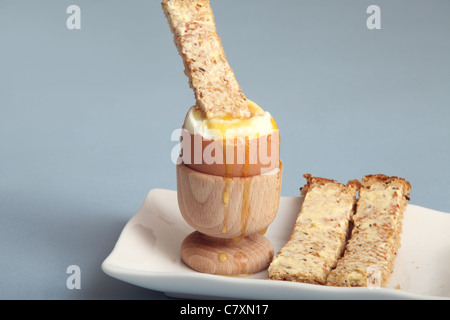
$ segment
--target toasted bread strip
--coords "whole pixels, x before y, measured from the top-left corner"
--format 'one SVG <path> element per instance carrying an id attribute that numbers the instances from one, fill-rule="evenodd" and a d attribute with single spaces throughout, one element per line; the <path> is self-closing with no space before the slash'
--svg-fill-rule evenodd
<path id="1" fill-rule="evenodd" d="M 163 0 L 162 6 L 174 36 L 174 41 L 180 55 L 182 56 L 185 68 L 185 73 L 188 77 L 190 86 L 194 91 L 197 105 L 209 118 L 231 116 L 235 118 L 247 118 L 251 116 L 245 96 L 242 91 L 226 58 L 220 39 L 216 32 L 213 13 L 208 0 Z"/>
<path id="2" fill-rule="evenodd" d="M 336 286 L 364 287 L 368 286 L 385 287 L 392 272 L 397 251 L 400 246 L 400 239 L 403 215 L 409 199 L 410 183 L 401 178 L 379 175 L 366 175 L 362 180 L 362 184 L 356 212 L 353 218 L 354 226 L 343 256 L 328 278 L 327 285 Z"/>
<path id="3" fill-rule="evenodd" d="M 288 241 L 278 254 L 273 260 L 269 268 L 269 278 L 275 280 L 283 280 L 324 285 L 331 270 L 336 264 L 344 249 L 349 230 L 349 222 L 354 212 L 354 205 L 356 201 L 356 193 L 360 185 L 358 181 L 350 181 L 346 186 L 333 180 L 319 178 L 306 174 L 307 183 L 301 192 L 305 195 L 300 214 L 297 219 L 293 230 Z"/>

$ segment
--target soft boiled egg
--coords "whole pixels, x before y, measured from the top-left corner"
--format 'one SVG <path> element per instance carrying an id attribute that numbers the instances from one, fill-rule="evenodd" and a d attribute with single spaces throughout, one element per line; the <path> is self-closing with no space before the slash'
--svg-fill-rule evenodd
<path id="1" fill-rule="evenodd" d="M 226 118 L 216 118 L 210 119 L 206 118 L 201 110 L 194 106 L 189 109 L 184 122 L 180 144 L 181 148 L 180 158 L 184 164 L 194 170 L 208 174 L 227 177 L 244 177 L 264 174 L 280 166 L 280 136 L 276 123 L 269 112 L 265 111 L 255 103 L 247 99 L 252 116 L 246 119 Z"/>

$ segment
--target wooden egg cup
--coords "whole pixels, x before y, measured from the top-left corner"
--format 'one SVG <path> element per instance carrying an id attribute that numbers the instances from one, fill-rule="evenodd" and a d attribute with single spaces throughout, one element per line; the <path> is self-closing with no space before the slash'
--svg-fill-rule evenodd
<path id="1" fill-rule="evenodd" d="M 282 167 L 280 161 L 280 167 L 261 175 L 246 177 L 223 177 L 206 174 L 192 169 L 182 163 L 177 165 L 177 188 L 178 202 L 181 213 L 186 222 L 196 230 L 185 238 L 181 246 L 181 257 L 184 262 L 193 269 L 203 273 L 229 275 L 251 274 L 267 269 L 273 257 L 273 247 L 269 240 L 263 235 L 275 217 L 278 210 L 281 189 Z"/>

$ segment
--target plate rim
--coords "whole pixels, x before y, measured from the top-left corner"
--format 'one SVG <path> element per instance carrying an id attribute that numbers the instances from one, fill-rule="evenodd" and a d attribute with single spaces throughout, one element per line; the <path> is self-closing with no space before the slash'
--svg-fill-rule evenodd
<path id="1" fill-rule="evenodd" d="M 207 283 L 216 283 L 232 285 L 245 285 L 249 281 L 258 287 L 275 288 L 279 289 L 288 288 L 289 292 L 294 292 L 298 290 L 306 290 L 316 294 L 322 293 L 331 294 L 335 294 L 336 298 L 330 299 L 353 299 L 347 297 L 362 295 L 363 299 L 397 299 L 443 300 L 450 300 L 450 297 L 423 294 L 410 292 L 399 289 L 390 288 L 350 287 L 338 287 L 326 286 L 277 280 L 259 279 L 244 277 L 239 277 L 206 274 L 198 272 L 186 273 L 154 271 L 123 267 L 114 263 L 114 256 L 123 240 L 124 234 L 127 228 L 135 223 L 141 214 L 146 205 L 151 199 L 153 195 L 159 192 L 168 193 L 177 193 L 173 190 L 160 188 L 153 188 L 148 192 L 142 205 L 139 209 L 127 222 L 121 231 L 118 238 L 111 251 L 101 264 L 101 268 L 103 272 L 112 277 L 125 282 L 151 290 L 166 292 L 172 294 L 180 294 L 190 296 L 233 298 L 233 296 L 216 294 L 210 295 L 194 290 L 164 290 L 159 284 L 160 281 L 181 279 L 188 280 L 201 280 Z M 149 280 L 154 279 L 158 280 L 153 288 L 143 285 L 137 281 L 130 280 L 129 277 L 140 279 L 143 277 Z M 414 206 L 438 214 L 447 215 L 450 220 L 450 214 L 412 204 L 409 206 Z M 301 196 L 281 196 L 281 198 L 287 199 L 302 198 Z M 242 298 L 249 298 L 248 294 L 244 294 Z M 296 300 L 300 298 L 294 296 L 290 299 Z M 266 298 L 270 300 L 279 300 L 276 298 Z M 299 294 L 308 294 L 308 292 L 304 291 Z M 344 297 L 340 298 L 341 293 Z"/>

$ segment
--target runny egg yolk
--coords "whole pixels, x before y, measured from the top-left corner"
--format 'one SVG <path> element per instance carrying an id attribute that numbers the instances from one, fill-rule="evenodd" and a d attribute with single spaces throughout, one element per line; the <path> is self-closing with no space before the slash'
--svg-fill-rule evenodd
<path id="1" fill-rule="evenodd" d="M 249 139 L 254 139 L 262 136 L 271 134 L 273 131 L 278 129 L 277 124 L 269 112 L 265 111 L 255 103 L 247 99 L 249 108 L 251 112 L 252 116 L 246 119 L 237 119 L 229 117 L 207 119 L 200 110 L 194 107 L 189 111 L 184 124 L 185 128 L 192 134 L 201 134 L 205 139 L 217 140 L 228 139 L 238 137 L 246 137 Z"/>

